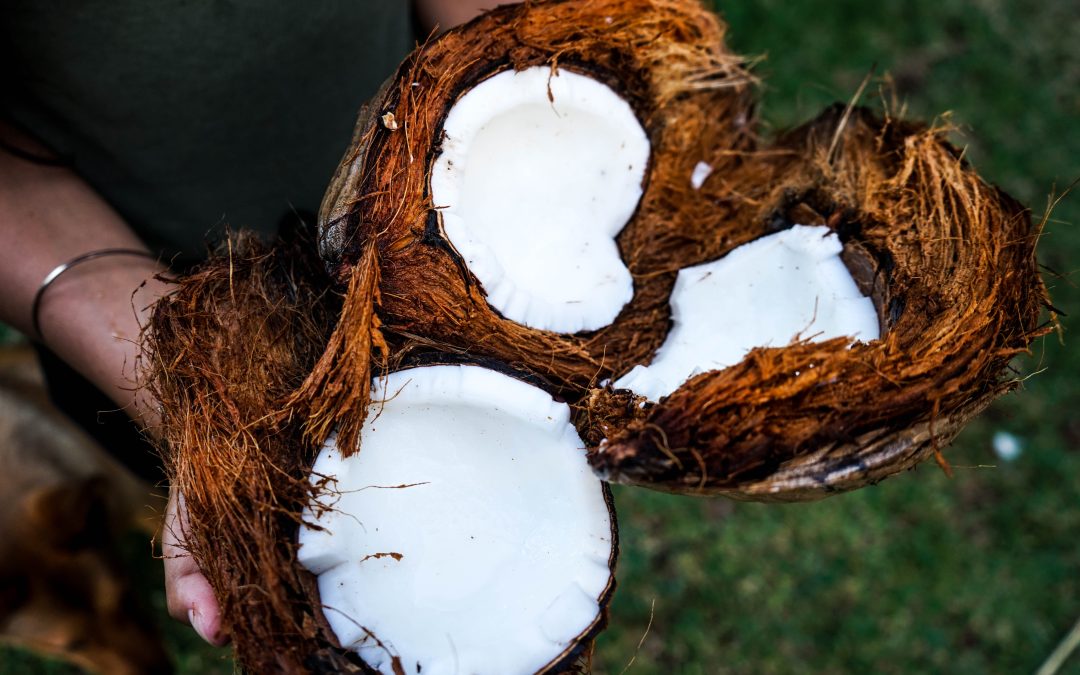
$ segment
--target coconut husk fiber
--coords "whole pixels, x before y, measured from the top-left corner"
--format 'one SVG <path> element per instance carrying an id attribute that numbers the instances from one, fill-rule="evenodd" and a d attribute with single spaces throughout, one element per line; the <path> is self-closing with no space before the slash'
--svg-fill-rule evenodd
<path id="1" fill-rule="evenodd" d="M 182 491 L 188 513 L 187 547 L 209 581 L 221 606 L 224 630 L 232 636 L 239 666 L 252 673 L 361 672 L 360 664 L 336 648 L 336 641 L 316 605 L 313 578 L 296 563 L 296 534 L 302 511 L 314 492 L 306 476 L 318 446 L 306 440 L 306 426 L 297 422 L 313 413 L 310 403 L 297 403 L 294 395 L 319 378 L 318 363 L 331 337 L 330 330 L 341 307 L 340 299 L 329 294 L 312 242 L 280 242 L 273 249 L 245 234 L 229 241 L 209 262 L 183 279 L 171 295 L 159 302 L 143 344 L 150 391 L 162 404 L 162 422 L 158 432 L 167 450 L 164 454 L 171 488 Z"/>
<path id="2" fill-rule="evenodd" d="M 319 447 L 335 428 L 343 452 L 360 450 L 372 375 L 415 363 L 446 361 L 477 363 L 515 372 L 570 402 L 595 470 L 612 480 L 676 492 L 762 500 L 813 499 L 876 482 L 938 452 L 972 416 L 1015 385 L 1005 369 L 1043 331 L 1038 314 L 1048 301 L 1033 256 L 1039 229 L 1023 206 L 980 179 L 945 139 L 948 129 L 895 119 L 887 113 L 840 106 L 773 140 L 760 138 L 754 112 L 754 78 L 724 44 L 725 25 L 694 0 L 596 0 L 592 2 L 538 2 L 502 7 L 417 49 L 367 108 L 322 207 L 318 238 L 265 246 L 243 235 L 233 239 L 158 305 L 145 339 L 148 384 L 163 406 L 161 429 L 171 484 L 184 493 L 190 520 L 189 546 L 217 594 L 241 667 L 253 673 L 362 671 L 360 661 L 340 650 L 322 615 L 313 579 L 296 564 L 296 534 L 303 508 L 323 485 L 309 483 L 307 471 Z M 643 200 L 616 243 L 634 278 L 634 296 L 612 325 L 596 332 L 565 335 L 530 329 L 500 317 L 444 236 L 426 185 L 445 113 L 467 88 L 499 70 L 539 65 L 587 73 L 606 82 L 629 101 L 653 143 Z M 732 368 L 701 374 L 655 405 L 600 384 L 650 360 L 670 329 L 669 297 L 679 269 L 721 257 L 735 247 L 797 223 L 830 226 L 844 243 L 844 261 L 879 311 L 883 339 L 849 348 L 844 339 L 756 350 Z M 699 160 L 714 168 L 699 191 L 688 180 Z"/>

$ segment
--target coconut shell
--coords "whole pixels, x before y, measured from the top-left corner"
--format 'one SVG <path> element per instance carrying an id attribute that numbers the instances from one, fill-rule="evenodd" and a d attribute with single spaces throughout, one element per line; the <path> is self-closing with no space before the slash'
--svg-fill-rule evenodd
<path id="1" fill-rule="evenodd" d="M 718 494 L 753 500 L 804 500 L 867 485 L 915 465 L 951 441 L 965 423 L 997 397 L 1017 386 L 1017 378 L 1003 377 L 1010 360 L 1048 329 L 1039 325 L 1040 310 L 1048 303 L 1034 255 L 1039 230 L 1027 210 L 1001 191 L 983 182 L 944 138 L 947 130 L 878 117 L 869 111 L 837 106 L 763 150 L 731 183 L 758 205 L 714 226 L 765 235 L 795 223 L 829 225 L 844 243 L 843 258 L 862 290 L 876 302 L 883 338 L 849 347 L 846 339 L 754 350 L 738 365 L 696 376 L 658 404 L 645 403 L 628 392 L 597 388 L 581 403 L 579 420 L 596 447 L 589 459 L 596 470 L 612 480 L 686 494 Z M 719 199 L 729 188 L 718 184 Z"/>
<path id="2" fill-rule="evenodd" d="M 605 0 L 589 3 L 558 1 L 505 6 L 418 49 L 359 118 L 353 146 L 348 151 L 325 198 L 320 216 L 321 250 L 333 274 L 344 284 L 368 242 L 376 241 L 382 274 L 379 315 L 398 349 L 466 353 L 473 359 L 493 359 L 548 380 L 554 392 L 576 400 L 589 386 L 647 360 L 663 340 L 670 311 L 667 303 L 678 269 L 689 259 L 715 257 L 720 249 L 713 233 L 693 221 L 705 210 L 719 217 L 733 205 L 711 202 L 689 190 L 688 177 L 698 160 L 709 160 L 720 174 L 735 170 L 752 144 L 752 77 L 723 45 L 724 24 L 697 2 L 682 0 Z M 618 238 L 618 247 L 634 278 L 634 297 L 611 325 L 591 333 L 568 335 L 532 329 L 504 318 L 488 304 L 482 287 L 442 232 L 438 207 L 428 194 L 431 166 L 438 153 L 444 116 L 462 94 L 485 78 L 505 70 L 539 66 L 582 72 L 603 81 L 632 105 L 652 143 L 649 176 L 637 213 Z"/>

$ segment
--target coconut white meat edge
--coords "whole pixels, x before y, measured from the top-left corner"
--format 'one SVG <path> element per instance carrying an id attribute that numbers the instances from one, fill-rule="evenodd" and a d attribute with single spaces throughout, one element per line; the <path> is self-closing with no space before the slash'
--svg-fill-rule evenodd
<path id="1" fill-rule="evenodd" d="M 649 140 L 629 104 L 603 83 L 569 70 L 537 66 L 519 72 L 505 71 L 484 80 L 463 95 L 450 110 L 444 122 L 441 150 L 432 168 L 430 186 L 434 205 L 440 210 L 444 233 L 483 287 L 489 303 L 505 317 L 529 327 L 564 333 L 598 329 L 611 323 L 633 295 L 632 277 L 620 256 L 614 239 L 634 213 L 642 193 L 642 183 L 650 152 Z"/>
<path id="2" fill-rule="evenodd" d="M 342 645 L 357 651 L 366 662 L 385 673 L 392 673 L 391 656 L 399 656 L 406 671 L 433 675 L 459 673 L 533 673 L 560 657 L 599 619 L 599 602 L 612 580 L 613 526 L 601 483 L 588 468 L 582 442 L 569 422 L 569 408 L 539 389 L 505 375 L 475 366 L 435 366 L 401 371 L 377 382 L 360 452 L 344 461 L 331 438 L 313 465 L 312 482 L 331 477 L 330 491 L 320 496 L 304 520 L 323 528 L 301 527 L 299 561 L 316 575 L 325 615 Z"/>
<path id="3" fill-rule="evenodd" d="M 843 247 L 834 232 L 825 226 L 796 226 L 742 245 L 718 260 L 680 270 L 671 298 L 673 328 L 649 366 L 638 365 L 614 383 L 614 387 L 631 390 L 654 401 L 668 395 L 694 375 L 734 365 L 755 347 L 783 347 L 797 340 L 821 341 L 842 336 L 867 341 L 879 338 L 880 327 L 873 301 L 862 295 L 840 256 Z"/>

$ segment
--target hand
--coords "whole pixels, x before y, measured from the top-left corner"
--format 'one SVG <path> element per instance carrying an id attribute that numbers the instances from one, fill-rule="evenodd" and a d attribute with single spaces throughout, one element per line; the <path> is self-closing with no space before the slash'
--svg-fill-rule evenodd
<path id="1" fill-rule="evenodd" d="M 42 335 L 33 335 L 32 302 L 44 278 L 61 263 L 89 251 L 107 248 L 147 249 L 114 209 L 69 167 L 29 161 L 0 148 L 0 252 L 0 320 L 43 341 L 54 352 L 92 382 L 152 434 L 157 427 L 155 405 L 138 386 L 138 338 L 155 300 L 169 290 L 168 284 L 155 277 L 155 272 L 165 271 L 165 266 L 143 258 L 104 258 L 65 273 L 50 287 L 40 308 Z M 163 536 L 167 603 L 171 616 L 190 624 L 211 644 L 221 645 L 229 640 L 221 631 L 220 610 L 209 584 L 182 545 L 187 524 L 181 496 L 174 492 L 170 497 Z M 48 150 L 0 120 L 0 141 L 40 157 L 50 157 Z"/>
<path id="2" fill-rule="evenodd" d="M 191 625 L 204 640 L 213 645 L 220 646 L 227 644 L 230 638 L 222 632 L 220 609 L 209 583 L 190 554 L 185 550 L 184 545 L 188 524 L 187 513 L 182 494 L 174 488 L 170 494 L 164 522 L 162 541 L 164 560 L 166 595 L 169 614 L 175 619 Z"/>

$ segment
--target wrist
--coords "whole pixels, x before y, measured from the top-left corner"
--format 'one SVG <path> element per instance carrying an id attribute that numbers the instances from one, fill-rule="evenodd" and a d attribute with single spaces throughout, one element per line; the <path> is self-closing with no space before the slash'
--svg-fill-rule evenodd
<path id="1" fill-rule="evenodd" d="M 149 427 L 156 418 L 156 404 L 139 391 L 139 355 L 138 344 L 140 332 L 147 322 L 154 303 L 168 291 L 168 284 L 155 277 L 166 269 L 154 259 L 132 256 L 108 256 L 86 261 L 56 277 L 41 296 L 36 318 L 43 342 L 105 393 L 134 419 Z"/>

